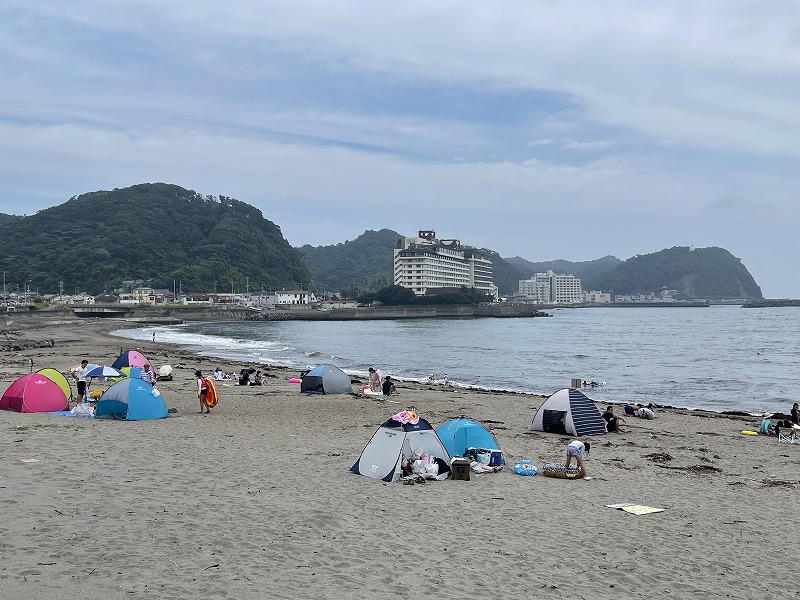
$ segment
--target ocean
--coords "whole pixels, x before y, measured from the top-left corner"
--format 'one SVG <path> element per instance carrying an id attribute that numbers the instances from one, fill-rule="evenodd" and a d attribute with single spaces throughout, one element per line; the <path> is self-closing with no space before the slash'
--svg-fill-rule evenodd
<path id="1" fill-rule="evenodd" d="M 595 401 L 649 403 L 715 411 L 789 412 L 793 402 L 800 401 L 798 386 L 800 311 L 797 307 L 746 309 L 736 306 L 713 306 L 706 308 L 667 307 L 554 309 L 549 318 L 492 318 L 338 322 L 297 321 L 193 323 L 115 331 L 114 335 L 135 340 L 150 340 L 155 330 L 157 341 L 173 343 L 204 356 L 248 362 L 255 367 L 280 366 L 304 370 L 322 363 L 335 364 L 350 374 L 365 378 L 370 365 L 399 380 L 426 381 L 431 373 L 439 385 L 446 372 L 452 385 L 546 395 L 569 385 L 574 377 L 599 384 L 584 390 Z"/>

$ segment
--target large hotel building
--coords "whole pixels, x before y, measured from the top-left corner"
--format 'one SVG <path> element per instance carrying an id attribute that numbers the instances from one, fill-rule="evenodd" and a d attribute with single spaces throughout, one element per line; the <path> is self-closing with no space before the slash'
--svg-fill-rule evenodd
<path id="1" fill-rule="evenodd" d="M 462 247 L 459 240 L 437 240 L 435 231 L 419 231 L 417 237 L 407 237 L 398 241 L 394 254 L 394 284 L 411 289 L 419 296 L 446 292 L 453 288 L 468 287 L 497 298 L 497 288 L 493 283 L 492 263 L 478 249 Z"/>

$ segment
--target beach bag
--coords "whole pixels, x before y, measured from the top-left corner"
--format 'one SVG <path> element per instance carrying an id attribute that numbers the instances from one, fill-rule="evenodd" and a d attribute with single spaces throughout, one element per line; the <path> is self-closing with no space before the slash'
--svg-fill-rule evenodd
<path id="1" fill-rule="evenodd" d="M 532 476 L 537 474 L 538 470 L 536 466 L 532 464 L 530 460 L 520 460 L 518 464 L 514 466 L 513 470 L 516 474 L 524 476 Z"/>

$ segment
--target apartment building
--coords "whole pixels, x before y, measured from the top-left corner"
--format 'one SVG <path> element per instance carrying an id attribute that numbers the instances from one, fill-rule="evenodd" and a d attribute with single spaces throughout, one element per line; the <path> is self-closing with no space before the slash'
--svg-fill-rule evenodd
<path id="1" fill-rule="evenodd" d="M 462 247 L 460 240 L 450 239 L 438 240 L 434 230 L 418 231 L 418 236 L 400 239 L 394 251 L 394 284 L 411 289 L 420 296 L 447 288 L 459 288 L 463 286 L 497 297 L 497 288 L 493 283 L 492 263 L 478 249 Z"/>
<path id="2" fill-rule="evenodd" d="M 575 304 L 583 301 L 580 279 L 568 274 L 558 274 L 550 270 L 545 273 L 537 273 L 529 280 L 519 280 L 519 294 L 536 303 L 549 304 Z"/>

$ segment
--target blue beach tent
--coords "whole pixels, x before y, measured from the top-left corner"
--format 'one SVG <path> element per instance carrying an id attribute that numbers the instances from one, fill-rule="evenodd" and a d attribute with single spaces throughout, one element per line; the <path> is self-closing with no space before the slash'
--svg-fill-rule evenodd
<path id="1" fill-rule="evenodd" d="M 111 385 L 102 395 L 96 406 L 95 417 L 110 416 L 114 418 L 129 420 L 148 420 L 168 417 L 168 410 L 163 397 L 153 395 L 154 387 L 141 379 L 124 378 Z"/>
<path id="2" fill-rule="evenodd" d="M 500 450 L 495 438 L 489 431 L 477 422 L 464 418 L 449 420 L 437 428 L 437 434 L 451 456 L 465 456 L 467 448 L 475 448 L 491 450 Z"/>

